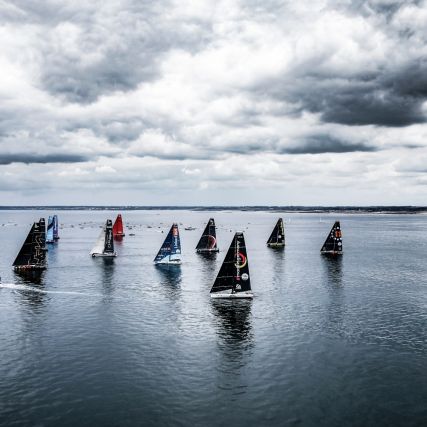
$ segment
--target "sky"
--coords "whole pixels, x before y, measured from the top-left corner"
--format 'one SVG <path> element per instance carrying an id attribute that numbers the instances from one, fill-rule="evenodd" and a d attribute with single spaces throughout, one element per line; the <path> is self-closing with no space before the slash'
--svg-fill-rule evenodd
<path id="1" fill-rule="evenodd" d="M 0 0 L 0 205 L 76 205 L 427 205 L 427 1 L 385 0 L 208 0 L 90 0 Z"/>

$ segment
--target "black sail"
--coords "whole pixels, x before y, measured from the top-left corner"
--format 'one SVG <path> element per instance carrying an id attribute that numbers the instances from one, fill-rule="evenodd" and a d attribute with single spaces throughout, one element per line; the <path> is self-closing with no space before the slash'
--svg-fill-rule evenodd
<path id="1" fill-rule="evenodd" d="M 196 252 L 217 252 L 218 250 L 216 236 L 216 228 L 214 219 L 210 218 L 198 243 L 196 247 Z"/>
<path id="2" fill-rule="evenodd" d="M 343 250 L 342 239 L 342 234 L 340 225 L 340 221 L 336 221 L 333 226 L 326 239 L 322 247 L 321 252 L 326 253 L 337 255 L 342 254 Z"/>
<path id="3" fill-rule="evenodd" d="M 42 269 L 46 268 L 46 249 L 45 245 L 46 241 L 46 231 L 44 218 L 41 218 L 39 222 L 34 223 L 26 239 L 13 264 L 13 267 L 18 270 L 21 269 Z"/>
<path id="4" fill-rule="evenodd" d="M 103 253 L 107 254 L 111 254 L 114 253 L 114 248 L 113 229 L 112 220 L 108 219 L 106 223 L 104 249 Z"/>
<path id="5" fill-rule="evenodd" d="M 268 247 L 269 246 L 284 246 L 285 244 L 285 236 L 283 219 L 279 218 L 267 242 Z"/>
<path id="6" fill-rule="evenodd" d="M 243 232 L 237 232 L 234 237 L 225 257 L 224 261 L 220 269 L 212 288 L 210 292 L 212 293 L 230 290 L 234 293 L 247 291 L 251 291 L 249 269 L 244 237 Z"/>

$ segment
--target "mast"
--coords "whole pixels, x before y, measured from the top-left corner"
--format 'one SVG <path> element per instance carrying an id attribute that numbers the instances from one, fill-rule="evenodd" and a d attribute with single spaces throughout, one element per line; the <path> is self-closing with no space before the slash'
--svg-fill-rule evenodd
<path id="1" fill-rule="evenodd" d="M 49 216 L 48 219 L 47 229 L 46 242 L 49 243 L 53 243 L 54 241 L 54 218 L 51 216 Z"/>
<path id="2" fill-rule="evenodd" d="M 178 225 L 174 222 L 165 239 L 154 260 L 154 264 L 181 264 L 181 248 L 179 232 Z"/>
<path id="3" fill-rule="evenodd" d="M 252 298 L 249 269 L 244 236 L 242 232 L 236 232 L 214 283 L 210 292 L 212 298 Z"/>
<path id="4" fill-rule="evenodd" d="M 122 217 L 121 214 L 118 214 L 113 227 L 113 237 L 116 238 L 120 238 L 124 236 L 125 236 L 123 225 Z"/>
<path id="5" fill-rule="evenodd" d="M 210 218 L 197 245 L 195 250 L 200 253 L 201 252 L 218 252 L 219 250 L 217 246 L 216 233 L 216 228 L 214 219 Z"/>
<path id="6" fill-rule="evenodd" d="M 59 229 L 58 216 L 55 214 L 53 217 L 53 236 L 54 240 L 59 240 Z"/>
<path id="7" fill-rule="evenodd" d="M 13 264 L 14 270 L 31 270 L 29 269 L 40 270 L 46 268 L 46 247 L 45 249 L 46 237 L 45 221 L 42 217 L 38 222 L 34 222 L 30 231 Z"/>
<path id="8" fill-rule="evenodd" d="M 339 221 L 336 221 L 333 226 L 328 235 L 321 249 L 321 253 L 325 254 L 336 255 L 343 255 L 342 234 L 341 229 Z"/>
<path id="9" fill-rule="evenodd" d="M 285 236 L 283 219 L 279 218 L 267 242 L 267 246 L 272 247 L 281 247 L 285 246 Z"/>

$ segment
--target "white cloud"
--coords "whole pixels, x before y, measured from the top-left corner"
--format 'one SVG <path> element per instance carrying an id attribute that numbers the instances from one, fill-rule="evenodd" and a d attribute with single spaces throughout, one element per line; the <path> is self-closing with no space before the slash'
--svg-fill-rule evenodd
<path id="1" fill-rule="evenodd" d="M 335 0 L 288 2 L 228 1 L 142 2 L 110 0 L 106 2 L 44 2 L 31 8 L 24 2 L 0 1 L 0 37 L 3 41 L 0 56 L 0 191 L 8 204 L 30 203 L 33 197 L 39 203 L 111 203 L 111 194 L 117 203 L 184 204 L 393 204 L 425 203 L 423 167 L 426 152 L 427 68 L 425 24 L 427 19 L 427 2 L 410 3 L 401 1 L 367 1 L 357 9 L 352 3 Z"/>

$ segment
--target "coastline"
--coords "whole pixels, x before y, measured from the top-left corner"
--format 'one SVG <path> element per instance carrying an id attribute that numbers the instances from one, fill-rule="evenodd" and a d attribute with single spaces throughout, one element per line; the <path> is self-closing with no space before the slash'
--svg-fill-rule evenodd
<path id="1" fill-rule="evenodd" d="M 179 210 L 202 211 L 240 211 L 265 212 L 304 213 L 322 214 L 333 213 L 358 214 L 423 214 L 427 213 L 427 206 L 128 206 L 124 205 L 106 206 L 93 206 L 79 205 L 67 206 L 41 205 L 39 206 L 0 206 L 0 210 L 54 210 L 63 211 L 94 210 L 98 211 L 109 210 L 125 211 L 154 210 Z"/>

